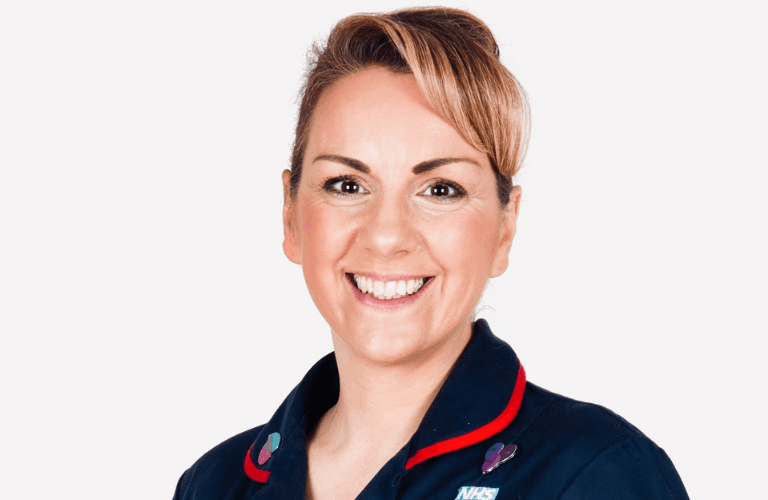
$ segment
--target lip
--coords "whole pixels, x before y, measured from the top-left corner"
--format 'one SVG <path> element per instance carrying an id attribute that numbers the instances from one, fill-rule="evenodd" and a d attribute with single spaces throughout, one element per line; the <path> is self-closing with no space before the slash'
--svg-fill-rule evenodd
<path id="1" fill-rule="evenodd" d="M 378 299 L 369 294 L 361 292 L 355 284 L 352 277 L 352 273 L 347 273 L 346 277 L 357 299 L 365 305 L 378 309 L 387 310 L 398 309 L 409 305 L 415 302 L 430 285 L 435 280 L 431 276 L 416 293 L 395 299 Z M 408 276 L 380 275 L 361 273 L 354 273 L 382 281 L 396 281 L 408 279 L 416 279 L 424 277 L 422 276 Z"/>

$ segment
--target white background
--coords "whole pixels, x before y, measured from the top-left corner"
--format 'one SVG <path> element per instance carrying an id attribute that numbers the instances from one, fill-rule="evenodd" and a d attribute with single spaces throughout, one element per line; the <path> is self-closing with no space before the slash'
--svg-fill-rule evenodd
<path id="1" fill-rule="evenodd" d="M 209 448 L 233 434 L 264 422 L 316 359 L 331 349 L 329 332 L 307 294 L 300 271 L 282 255 L 280 172 L 288 163 L 299 85 L 308 46 L 346 14 L 407 6 L 400 2 L 273 3 L 177 1 L 5 1 L 0 8 L 0 400 L 0 498 L 170 499 L 178 476 Z M 758 2 L 652 1 L 524 1 L 458 3 L 487 21 L 498 37 L 503 59 L 529 92 L 533 116 L 532 141 L 525 168 L 517 180 L 525 190 L 510 270 L 489 287 L 481 314 L 516 349 L 532 381 L 557 392 L 605 405 L 630 420 L 666 450 L 675 463 L 693 499 L 764 498 L 766 374 L 762 338 L 768 333 L 766 279 L 767 88 L 765 23 Z"/>

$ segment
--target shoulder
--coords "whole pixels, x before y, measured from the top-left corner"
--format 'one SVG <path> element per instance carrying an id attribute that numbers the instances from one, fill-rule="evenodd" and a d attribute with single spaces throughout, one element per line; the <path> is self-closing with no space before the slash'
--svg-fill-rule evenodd
<path id="1" fill-rule="evenodd" d="M 244 472 L 243 464 L 247 453 L 263 426 L 258 426 L 228 439 L 210 450 L 201 457 L 180 477 L 173 500 L 180 500 L 188 498 L 203 499 L 222 498 L 222 493 L 246 486 L 250 484 Z"/>
<path id="2" fill-rule="evenodd" d="M 539 477 L 532 489 L 547 490 L 546 498 L 578 499 L 582 498 L 601 499 L 688 499 L 684 487 L 673 465 L 663 450 L 629 422 L 605 407 L 575 400 L 556 394 L 529 383 L 526 388 L 522 412 L 524 428 L 517 437 L 521 462 L 525 455 L 530 469 Z"/>
<path id="3" fill-rule="evenodd" d="M 575 439 L 579 446 L 590 451 L 601 449 L 614 443 L 628 438 L 645 437 L 642 432 L 623 418 L 612 411 L 600 405 L 575 400 L 546 390 L 529 382 L 526 387 L 525 396 L 538 411 L 534 424 L 538 426 L 546 426 L 548 438 L 565 446 L 573 445 Z"/>

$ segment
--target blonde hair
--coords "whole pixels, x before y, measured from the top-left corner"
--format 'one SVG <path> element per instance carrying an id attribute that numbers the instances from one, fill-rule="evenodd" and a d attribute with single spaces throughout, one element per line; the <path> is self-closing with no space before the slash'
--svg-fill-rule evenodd
<path id="1" fill-rule="evenodd" d="M 341 20 L 332 30 L 324 46 L 315 46 L 302 93 L 291 163 L 291 195 L 295 194 L 300 180 L 304 153 L 310 129 L 312 114 L 323 92 L 342 78 L 372 66 L 382 67 L 394 73 L 413 75 L 422 93 L 442 117 L 454 126 L 471 145 L 487 154 L 496 177 L 500 203 L 508 204 L 513 175 L 519 170 L 526 151 L 529 126 L 528 104 L 523 89 L 515 78 L 499 60 L 499 48 L 490 30 L 480 19 L 464 11 L 450 8 L 418 8 L 396 11 L 391 13 L 354 15 Z"/>

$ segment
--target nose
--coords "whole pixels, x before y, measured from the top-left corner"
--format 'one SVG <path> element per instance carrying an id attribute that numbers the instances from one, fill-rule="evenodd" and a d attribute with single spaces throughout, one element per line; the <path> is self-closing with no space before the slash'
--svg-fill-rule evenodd
<path id="1" fill-rule="evenodd" d="M 389 259 L 399 256 L 409 254 L 418 248 L 420 239 L 416 226 L 416 219 L 408 202 L 396 197 L 385 198 L 381 197 L 368 207 L 368 213 L 364 224 L 359 233 L 359 239 L 366 249 L 382 259 Z"/>

